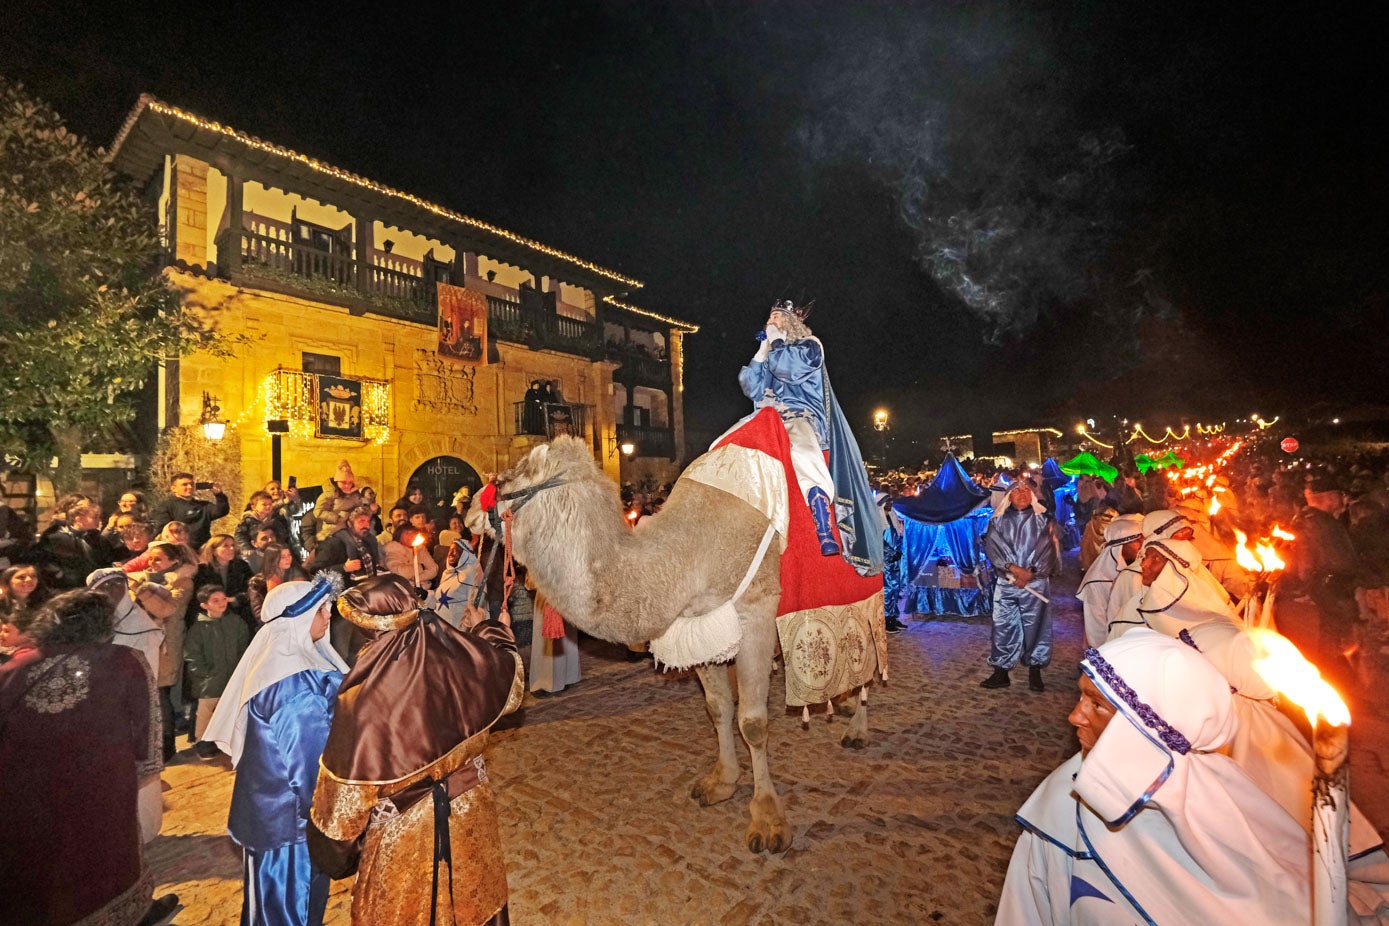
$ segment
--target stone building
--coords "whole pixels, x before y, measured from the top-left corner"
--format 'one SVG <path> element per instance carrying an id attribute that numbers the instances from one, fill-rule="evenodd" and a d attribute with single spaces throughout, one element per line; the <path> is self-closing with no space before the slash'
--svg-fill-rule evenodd
<path id="1" fill-rule="evenodd" d="M 613 479 L 673 478 L 684 462 L 682 340 L 698 327 L 623 301 L 641 282 L 592 262 L 145 96 L 134 106 L 109 151 L 108 162 L 141 185 L 165 232 L 171 284 L 214 325 L 246 337 L 229 358 L 194 353 L 161 368 L 153 414 L 159 429 L 211 420 L 227 424 L 222 441 L 239 441 L 244 486 L 296 475 L 300 486 L 321 485 L 344 457 L 387 505 L 415 478 L 435 497 L 511 465 L 533 446 L 563 432 L 579 436 Z"/>

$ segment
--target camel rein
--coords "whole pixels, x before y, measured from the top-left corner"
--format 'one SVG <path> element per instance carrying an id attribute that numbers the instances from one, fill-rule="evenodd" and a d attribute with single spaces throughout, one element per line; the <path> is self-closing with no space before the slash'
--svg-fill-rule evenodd
<path id="1" fill-rule="evenodd" d="M 514 503 L 504 512 L 498 515 L 495 504 L 488 511 L 490 522 L 505 551 L 503 571 L 504 583 L 502 602 L 502 609 L 507 611 L 515 581 L 515 568 L 512 547 L 512 523 L 519 510 L 543 490 L 564 485 L 566 481 L 558 477 L 551 478 L 532 486 L 497 495 L 495 502 L 510 501 Z M 473 599 L 474 605 L 480 605 L 486 589 L 487 579 L 495 562 L 498 543 L 494 540 Z"/>

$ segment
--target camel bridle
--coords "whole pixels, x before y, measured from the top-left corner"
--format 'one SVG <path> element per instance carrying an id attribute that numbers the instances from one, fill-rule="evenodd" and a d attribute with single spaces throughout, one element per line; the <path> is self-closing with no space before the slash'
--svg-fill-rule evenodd
<path id="1" fill-rule="evenodd" d="M 504 550 L 504 574 L 503 609 L 510 598 L 515 576 L 512 549 L 512 523 L 517 513 L 541 491 L 564 485 L 566 481 L 556 475 L 540 483 L 510 492 L 498 494 L 493 505 L 488 509 L 487 514 L 498 542 L 493 542 L 486 566 L 482 566 L 481 579 L 473 596 L 473 604 L 479 605 L 486 591 L 486 577 L 490 575 L 499 544 Z M 504 513 L 498 513 L 499 503 L 505 501 L 512 503 Z"/>

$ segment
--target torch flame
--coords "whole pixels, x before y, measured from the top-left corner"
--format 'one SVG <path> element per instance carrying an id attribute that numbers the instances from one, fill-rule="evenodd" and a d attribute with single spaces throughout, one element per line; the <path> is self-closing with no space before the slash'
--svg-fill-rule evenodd
<path id="1" fill-rule="evenodd" d="M 1296 536 L 1275 524 L 1272 529 L 1271 534 L 1273 538 L 1275 538 L 1290 541 L 1296 540 Z"/>
<path id="2" fill-rule="evenodd" d="M 418 533 L 411 545 L 412 547 L 417 548 L 423 546 L 427 541 L 426 535 L 423 533 Z"/>
<path id="3" fill-rule="evenodd" d="M 1334 726 L 1347 726 L 1350 722 L 1350 713 L 1343 699 L 1321 676 L 1317 667 L 1306 659 L 1292 642 L 1275 632 L 1256 628 L 1248 631 L 1254 638 L 1256 649 L 1265 654 L 1253 660 L 1252 667 L 1273 688 L 1303 709 L 1313 727 L 1317 725 L 1319 716 Z"/>
<path id="4" fill-rule="evenodd" d="M 1248 535 L 1236 528 L 1234 531 L 1237 541 L 1235 552 L 1238 565 L 1245 570 L 1256 572 L 1263 572 L 1263 564 L 1248 546 Z"/>
<path id="5" fill-rule="evenodd" d="M 1273 572 L 1283 570 L 1287 565 L 1270 543 L 1260 542 L 1256 547 L 1257 554 L 1265 572 Z"/>

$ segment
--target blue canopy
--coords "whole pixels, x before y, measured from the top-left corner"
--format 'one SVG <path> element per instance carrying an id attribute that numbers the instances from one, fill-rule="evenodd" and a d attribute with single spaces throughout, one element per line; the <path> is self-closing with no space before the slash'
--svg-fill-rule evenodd
<path id="1" fill-rule="evenodd" d="M 1049 457 L 1045 461 L 1042 467 L 1042 476 L 1046 485 L 1054 491 L 1066 486 L 1074 481 L 1074 477 L 1063 472 L 1054 459 Z"/>
<path id="2" fill-rule="evenodd" d="M 900 515 L 914 521 L 930 524 L 944 524 L 958 520 L 989 500 L 990 492 L 975 483 L 965 472 L 953 454 L 948 453 L 937 474 L 930 484 L 916 496 L 903 498 L 894 503 L 893 509 Z"/>

